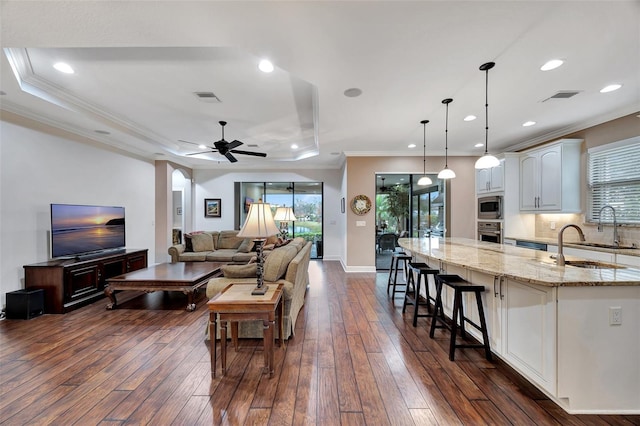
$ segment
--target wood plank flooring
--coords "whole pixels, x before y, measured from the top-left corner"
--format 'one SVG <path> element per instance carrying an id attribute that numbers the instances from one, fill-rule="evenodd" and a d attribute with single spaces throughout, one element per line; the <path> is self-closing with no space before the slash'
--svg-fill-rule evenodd
<path id="1" fill-rule="evenodd" d="M 64 315 L 46 315 L 30 320 L 0 320 L 0 425 L 220 425 L 433 425 L 640 425 L 640 416 L 569 415 L 500 361 L 488 362 L 478 349 L 457 350 L 455 363 L 448 360 L 448 335 L 439 330 L 435 339 L 428 338 L 428 319 L 420 317 L 417 328 L 412 327 L 410 314 L 402 315 L 400 298 L 393 302 L 386 294 L 387 273 L 345 274 L 338 262 L 311 261 L 310 284 L 294 336 L 283 349 L 276 347 L 276 375 L 271 379 L 261 373 L 264 360 L 260 339 L 244 339 L 238 352 L 228 348 L 228 375 L 211 380 L 209 346 L 204 337 L 208 314 L 203 295 L 198 299 L 196 312 L 185 312 L 185 296 L 178 293 L 150 293 L 130 300 L 114 311 L 105 311 L 106 299 Z"/>

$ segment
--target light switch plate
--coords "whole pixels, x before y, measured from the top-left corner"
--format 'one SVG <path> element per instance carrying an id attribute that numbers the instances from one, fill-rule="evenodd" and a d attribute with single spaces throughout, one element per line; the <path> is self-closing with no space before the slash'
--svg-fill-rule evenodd
<path id="1" fill-rule="evenodd" d="M 362 227 L 366 226 L 366 221 L 356 221 L 356 226 L 358 227 Z"/>

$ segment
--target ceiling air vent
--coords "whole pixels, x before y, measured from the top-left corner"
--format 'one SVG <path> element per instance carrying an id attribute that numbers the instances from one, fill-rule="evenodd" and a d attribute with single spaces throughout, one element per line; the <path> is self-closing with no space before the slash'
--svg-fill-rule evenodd
<path id="1" fill-rule="evenodd" d="M 248 144 L 247 147 L 251 147 L 255 148 L 258 147 L 258 144 Z"/>
<path id="2" fill-rule="evenodd" d="M 197 96 L 199 100 L 203 102 L 214 103 L 219 103 L 222 101 L 212 92 L 195 92 L 193 93 Z"/>
<path id="3" fill-rule="evenodd" d="M 543 100 L 542 102 L 544 102 L 551 99 L 567 99 L 572 97 L 580 93 L 580 91 L 576 91 L 575 90 L 571 91 L 560 91 L 550 97 Z"/>

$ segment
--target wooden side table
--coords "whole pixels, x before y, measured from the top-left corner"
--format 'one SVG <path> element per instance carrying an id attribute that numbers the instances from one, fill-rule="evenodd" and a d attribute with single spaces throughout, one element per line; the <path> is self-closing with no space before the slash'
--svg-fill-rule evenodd
<path id="1" fill-rule="evenodd" d="M 282 300 L 283 284 L 269 284 L 268 290 L 265 295 L 251 295 L 251 291 L 255 288 L 255 284 L 230 284 L 208 302 L 209 314 L 209 328 L 211 359 L 211 375 L 215 379 L 216 369 L 216 330 L 217 320 L 220 321 L 221 337 L 221 365 L 222 375 L 226 374 L 226 352 L 227 324 L 231 322 L 232 340 L 236 351 L 238 347 L 238 322 L 262 320 L 264 325 L 263 338 L 265 365 L 265 373 L 269 373 L 272 378 L 274 373 L 274 344 L 275 338 L 274 331 L 276 312 L 279 307 L 279 326 L 280 346 L 283 346 L 284 326 L 284 301 Z"/>

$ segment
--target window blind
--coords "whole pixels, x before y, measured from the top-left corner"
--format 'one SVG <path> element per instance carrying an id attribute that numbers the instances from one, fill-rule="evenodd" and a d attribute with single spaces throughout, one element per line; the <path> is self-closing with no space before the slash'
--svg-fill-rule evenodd
<path id="1" fill-rule="evenodd" d="M 602 223 L 613 223 L 613 215 L 610 209 L 605 209 L 600 219 L 600 212 L 603 206 L 608 205 L 615 208 L 617 223 L 640 224 L 640 137 L 588 150 L 588 202 L 587 221 L 596 222 L 602 219 Z"/>

